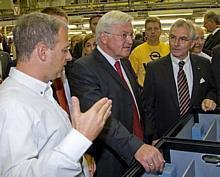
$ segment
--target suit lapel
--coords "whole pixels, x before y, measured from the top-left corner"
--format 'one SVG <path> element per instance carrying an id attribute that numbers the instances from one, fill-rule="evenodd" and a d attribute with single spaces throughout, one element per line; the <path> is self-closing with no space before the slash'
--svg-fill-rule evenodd
<path id="1" fill-rule="evenodd" d="M 137 94 L 135 90 L 136 90 L 136 87 L 137 83 L 135 79 L 134 81 L 134 77 L 135 77 L 132 72 L 131 69 L 133 69 L 129 67 L 127 62 L 124 60 L 128 60 L 126 59 L 121 59 L 121 63 L 128 79 L 130 83 L 131 87 L 136 98 L 137 98 L 136 94 Z M 127 87 L 126 85 L 126 89 L 128 89 Z"/>
<path id="2" fill-rule="evenodd" d="M 190 106 L 192 106 L 194 101 L 196 98 L 196 94 L 198 91 L 199 85 L 200 85 L 199 81 L 200 82 L 199 78 L 200 68 L 198 65 L 198 64 L 192 55 L 190 55 L 191 65 L 192 65 L 193 79 L 193 84 L 192 93 L 191 97 Z"/>
<path id="3" fill-rule="evenodd" d="M 164 78 L 167 84 L 165 85 L 168 87 L 169 93 L 171 97 L 171 101 L 172 99 L 175 105 L 176 105 L 177 109 L 179 109 L 179 105 L 177 91 L 175 80 L 173 72 L 173 69 L 172 62 L 169 54 L 167 57 L 163 59 L 164 61 L 163 69 L 164 71 L 164 76 L 167 78 Z"/>
<path id="4" fill-rule="evenodd" d="M 115 69 L 113 67 L 107 60 L 98 50 L 99 49 L 95 49 L 93 53 L 94 55 L 94 59 L 99 63 L 97 64 L 101 66 L 97 66 L 101 68 L 102 68 L 115 79 L 118 84 L 122 85 L 122 87 L 123 87 L 127 90 L 128 90 L 127 86 L 125 84 L 123 80 L 122 82 L 122 80 Z M 127 67 L 123 67 L 124 69 Z"/>
<path id="5" fill-rule="evenodd" d="M 205 48 L 210 45 L 210 44 L 213 39 L 213 34 L 209 34 L 209 35 L 206 40 L 204 46 Z"/>

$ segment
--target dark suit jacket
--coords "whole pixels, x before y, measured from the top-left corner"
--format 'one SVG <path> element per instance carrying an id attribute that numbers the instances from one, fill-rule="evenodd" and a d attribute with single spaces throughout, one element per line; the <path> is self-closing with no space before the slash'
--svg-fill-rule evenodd
<path id="1" fill-rule="evenodd" d="M 203 47 L 203 52 L 204 52 L 210 56 L 214 55 L 213 54 L 213 50 L 212 52 L 213 47 L 214 47 L 219 44 L 220 44 L 220 30 L 219 30 L 213 35 L 209 35 L 205 42 L 205 43 Z"/>
<path id="2" fill-rule="evenodd" d="M 111 65 L 97 49 L 95 49 L 92 54 L 78 60 L 74 63 L 68 78 L 72 95 L 76 95 L 80 100 L 80 104 L 82 111 L 86 111 L 90 107 L 98 100 L 103 97 L 107 97 L 113 100 L 112 114 L 100 136 L 96 141 L 95 153 L 95 157 L 97 164 L 97 177 L 121 177 L 122 175 L 134 159 L 134 155 L 143 143 L 142 141 L 132 134 L 133 115 L 132 112 L 132 98 L 129 93 L 128 89 L 115 70 Z M 139 87 L 136 80 L 136 77 L 128 60 L 122 59 L 121 62 L 133 89 L 139 108 L 140 113 L 143 117 L 142 106 L 142 101 L 139 95 Z"/>
<path id="3" fill-rule="evenodd" d="M 217 92 L 217 102 L 219 106 L 220 104 L 220 45 L 217 45 L 217 46 L 213 48 L 212 66 L 214 77 L 216 82 Z"/>
<path id="4" fill-rule="evenodd" d="M 155 127 L 154 138 L 156 139 L 160 137 L 172 127 L 178 120 L 180 116 L 178 98 L 176 86 L 173 71 L 172 62 L 169 54 L 167 56 L 152 62 L 148 63 L 146 69 L 146 76 L 144 84 L 144 93 L 145 107 L 148 114 L 147 118 L 153 122 Z M 199 107 L 204 98 L 209 98 L 216 101 L 216 91 L 215 86 L 211 72 L 211 65 L 208 59 L 192 54 L 190 58 L 192 66 L 193 78 L 193 86 L 191 99 L 190 106 L 199 105 Z M 200 84 L 202 78 L 206 81 Z"/>
<path id="5" fill-rule="evenodd" d="M 12 62 L 9 54 L 8 53 L 1 50 L 0 51 L 0 59 L 2 67 L 2 78 L 3 80 L 8 76 L 9 64 Z"/>

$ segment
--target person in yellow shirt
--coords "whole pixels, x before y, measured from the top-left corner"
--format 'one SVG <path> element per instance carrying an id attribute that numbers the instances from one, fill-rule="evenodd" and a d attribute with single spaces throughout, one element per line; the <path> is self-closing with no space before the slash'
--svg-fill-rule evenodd
<path id="1" fill-rule="evenodd" d="M 153 60 L 155 60 L 167 55 L 169 52 L 169 45 L 165 43 L 160 41 L 161 30 L 161 24 L 159 18 L 155 17 L 148 17 L 145 22 L 145 36 L 147 39 L 147 41 L 135 48 L 131 53 L 129 57 L 129 59 L 134 70 L 138 78 L 138 83 L 142 86 L 143 86 L 145 75 L 145 70 L 144 65 L 149 62 Z"/>

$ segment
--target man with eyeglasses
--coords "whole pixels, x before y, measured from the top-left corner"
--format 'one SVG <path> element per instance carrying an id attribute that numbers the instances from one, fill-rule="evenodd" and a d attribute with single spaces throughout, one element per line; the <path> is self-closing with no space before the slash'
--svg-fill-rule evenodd
<path id="1" fill-rule="evenodd" d="M 134 49 L 129 57 L 129 59 L 134 70 L 138 78 L 138 83 L 142 86 L 143 86 L 145 75 L 145 66 L 148 62 L 159 59 L 160 58 L 168 54 L 169 52 L 169 45 L 161 41 L 160 40 L 161 30 L 162 32 L 160 20 L 156 17 L 148 17 L 145 22 L 145 37 L 147 38 L 146 42 L 145 42 Z"/>
<path id="2" fill-rule="evenodd" d="M 204 17 L 204 26 L 209 34 L 206 40 L 203 48 L 203 52 L 204 52 L 210 56 L 214 55 L 213 54 L 213 49 L 216 45 L 220 44 L 220 30 L 219 26 L 220 22 L 220 18 L 219 15 L 212 11 L 210 11 L 206 13 Z"/>
<path id="3" fill-rule="evenodd" d="M 148 172 L 163 171 L 164 160 L 160 152 L 154 147 L 144 143 L 148 142 L 148 136 L 151 126 L 145 118 L 145 114 L 142 107 L 142 100 L 140 97 L 140 89 L 134 72 L 129 62 L 126 58 L 129 54 L 132 44 L 133 34 L 132 21 L 132 17 L 125 13 L 118 11 L 110 11 L 103 16 L 99 21 L 96 28 L 96 36 L 97 48 L 93 51 L 91 55 L 86 56 L 76 61 L 73 65 L 69 79 L 70 87 L 72 94 L 78 96 L 80 100 L 82 111 L 87 110 L 95 101 L 104 96 L 108 96 L 112 99 L 113 103 L 112 113 L 110 118 L 103 130 L 101 134 L 96 141 L 94 148 L 91 152 L 95 158 L 97 165 L 96 177 L 121 177 L 129 167 L 135 160 L 139 161 Z"/>
<path id="4" fill-rule="evenodd" d="M 156 143 L 158 138 L 162 137 L 166 132 L 182 118 L 190 112 L 193 106 L 201 106 L 204 111 L 214 110 L 216 106 L 215 102 L 216 98 L 216 90 L 211 73 L 210 61 L 209 60 L 189 52 L 194 43 L 195 35 L 195 28 L 191 22 L 183 19 L 178 19 L 171 27 L 169 35 L 170 54 L 158 60 L 148 63 L 146 69 L 146 75 L 143 92 L 144 92 L 144 103 L 146 111 L 148 114 L 147 119 L 153 122 L 154 128 L 153 143 Z"/>

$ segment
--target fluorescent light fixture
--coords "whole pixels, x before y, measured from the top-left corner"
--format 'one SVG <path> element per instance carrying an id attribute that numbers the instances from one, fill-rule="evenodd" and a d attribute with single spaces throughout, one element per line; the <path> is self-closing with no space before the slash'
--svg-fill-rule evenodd
<path id="1" fill-rule="evenodd" d="M 145 24 L 145 20 L 136 20 L 131 23 L 134 25 L 144 25 Z"/>
<path id="2" fill-rule="evenodd" d="M 175 22 L 177 20 L 175 19 L 162 19 L 159 21 L 163 24 L 171 24 Z"/>
<path id="3" fill-rule="evenodd" d="M 82 32 L 80 31 L 72 31 L 68 32 L 69 35 L 73 35 L 82 34 Z"/>
<path id="4" fill-rule="evenodd" d="M 75 25 L 68 25 L 68 28 L 71 29 L 76 29 L 78 27 Z"/>
<path id="5" fill-rule="evenodd" d="M 171 30 L 170 29 L 170 27 L 162 27 L 162 30 L 167 31 Z"/>
<path id="6" fill-rule="evenodd" d="M 195 21 L 195 23 L 203 23 L 204 22 L 204 18 L 196 18 Z"/>
<path id="7" fill-rule="evenodd" d="M 156 17 L 169 16 L 189 16 L 193 14 L 193 10 L 191 9 L 181 9 L 179 10 L 166 10 L 156 11 L 152 11 L 148 12 L 148 16 L 152 17 Z"/>
<path id="8" fill-rule="evenodd" d="M 82 25 L 84 26 L 82 27 L 89 28 L 90 25 L 87 23 Z"/>

